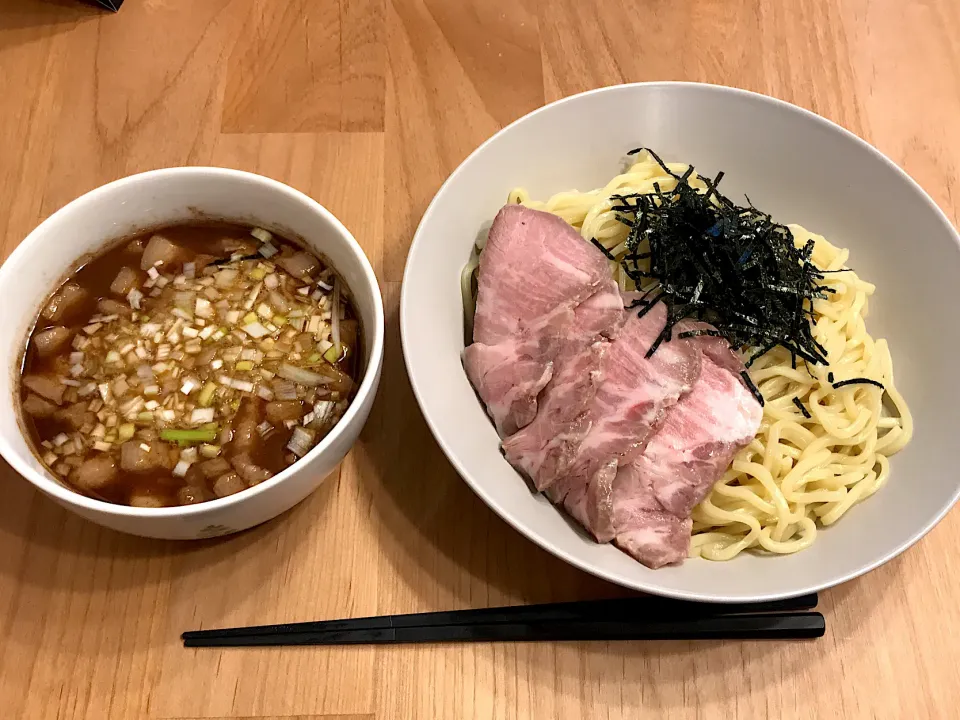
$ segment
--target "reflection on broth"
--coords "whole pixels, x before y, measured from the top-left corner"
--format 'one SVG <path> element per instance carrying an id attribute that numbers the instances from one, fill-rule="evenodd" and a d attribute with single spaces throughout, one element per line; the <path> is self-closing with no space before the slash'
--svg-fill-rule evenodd
<path id="1" fill-rule="evenodd" d="M 260 228 L 208 224 L 166 227 L 117 244 L 79 269 L 46 301 L 30 338 L 23 365 L 21 391 L 23 415 L 36 452 L 50 470 L 79 492 L 110 502 L 146 507 L 192 504 L 236 493 L 272 477 L 304 456 L 342 418 L 360 378 L 360 328 L 346 289 L 334 270 L 315 255 Z"/>

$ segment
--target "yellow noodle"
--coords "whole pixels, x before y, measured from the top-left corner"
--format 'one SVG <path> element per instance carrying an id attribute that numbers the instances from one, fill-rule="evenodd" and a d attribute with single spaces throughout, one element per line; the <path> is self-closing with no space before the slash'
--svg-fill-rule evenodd
<path id="1" fill-rule="evenodd" d="M 830 366 L 807 366 L 801 359 L 794 369 L 788 351 L 778 347 L 755 361 L 749 373 L 766 400 L 761 426 L 755 439 L 735 456 L 730 468 L 693 512 L 693 532 L 690 554 L 712 560 L 728 560 L 748 549 L 780 554 L 797 552 L 813 544 L 819 527 L 833 524 L 853 506 L 878 490 L 889 477 L 888 457 L 903 448 L 913 435 L 913 423 L 909 409 L 895 385 L 892 362 L 886 340 L 871 338 L 864 322 L 875 286 L 850 271 L 826 274 L 824 283 L 836 292 L 813 302 L 815 339 L 826 349 Z M 617 219 L 611 195 L 653 191 L 656 182 L 662 191 L 672 190 L 677 182 L 644 153 L 633 166 L 598 190 L 561 192 L 545 201 L 534 201 L 522 187 L 510 192 L 509 201 L 556 214 L 574 226 L 586 240 L 596 238 L 619 260 L 626 251 L 627 227 Z M 845 269 L 850 252 L 797 225 L 790 226 L 799 247 L 813 239 L 812 261 L 825 270 Z M 863 376 L 881 382 L 886 390 L 865 383 L 834 388 L 827 375 L 832 372 L 834 382 Z M 636 288 L 617 263 L 611 263 L 611 271 L 624 291 Z M 793 402 L 796 397 L 808 408 L 812 418 L 805 418 Z M 672 172 L 684 173 L 686 164 L 668 164 Z M 704 189 L 703 182 L 694 176 L 690 184 Z"/>

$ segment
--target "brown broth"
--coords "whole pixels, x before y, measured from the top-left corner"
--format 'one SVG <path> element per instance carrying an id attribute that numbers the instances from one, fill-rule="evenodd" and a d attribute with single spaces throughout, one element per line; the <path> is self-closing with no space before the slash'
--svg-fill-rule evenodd
<path id="1" fill-rule="evenodd" d="M 250 228 L 236 225 L 206 223 L 162 227 L 115 243 L 74 272 L 64 284 L 76 283 L 90 295 L 80 306 L 58 322 L 52 322 L 40 314 L 30 336 L 24 356 L 21 375 L 38 374 L 68 378 L 69 354 L 75 350 L 70 345 L 48 357 L 40 357 L 32 338 L 45 329 L 62 326 L 78 330 L 98 314 L 98 301 L 104 298 L 123 300 L 109 290 L 111 285 L 123 267 L 135 268 L 140 285 L 148 281 L 148 274 L 140 269 L 142 250 L 135 252 L 130 249 L 138 242 L 145 245 L 153 235 L 158 233 L 195 256 L 208 255 L 229 260 L 231 254 L 220 248 L 225 239 L 248 245 L 254 255 L 261 244 L 250 235 Z M 179 505 L 177 492 L 186 485 L 197 485 L 210 495 L 204 499 L 213 499 L 213 479 L 206 480 L 199 468 L 205 457 L 192 464 L 185 477 L 177 477 L 167 468 L 138 472 L 120 471 L 116 481 L 94 491 L 78 487 L 61 473 L 53 472 L 78 491 L 113 503 L 128 504 L 134 496 L 147 496 L 155 499 L 158 505 Z M 274 474 L 290 466 L 291 451 L 286 448 L 295 430 L 278 424 L 265 438 L 259 437 L 248 454 L 256 465 Z M 35 417 L 23 410 L 22 415 L 33 450 L 41 460 L 48 451 L 41 443 L 51 442 L 61 433 L 73 436 L 78 429 L 62 417 Z M 354 380 L 348 396 L 339 400 L 349 402 L 359 381 L 362 333 L 345 285 L 339 280 L 342 290 L 341 298 L 347 321 L 345 327 L 356 327 L 356 345 L 333 366 Z M 259 423 L 264 421 L 267 400 L 250 393 L 242 393 L 244 410 L 256 416 Z M 274 235 L 272 243 L 282 253 L 272 260 L 305 250 L 292 242 Z M 163 302 L 169 295 L 165 289 L 160 298 L 144 298 L 144 310 Z M 234 456 L 230 443 L 223 444 L 221 458 Z M 89 459 L 99 453 L 88 445 L 81 455 Z M 300 281 L 289 275 L 281 280 L 291 286 Z M 25 386 L 21 386 L 21 403 L 29 393 Z M 331 267 L 323 259 L 319 258 L 323 268 Z M 255 261 L 270 263 L 258 255 Z M 320 438 L 332 429 L 332 425 L 320 434 Z M 235 426 L 240 414 L 231 419 Z M 119 458 L 119 443 L 114 451 Z M 157 439 L 160 444 L 173 445 Z"/>

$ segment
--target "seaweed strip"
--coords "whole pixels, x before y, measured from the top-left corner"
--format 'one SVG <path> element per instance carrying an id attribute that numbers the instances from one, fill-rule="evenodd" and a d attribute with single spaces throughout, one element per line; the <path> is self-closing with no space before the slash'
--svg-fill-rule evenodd
<path id="1" fill-rule="evenodd" d="M 606 257 L 607 259 L 612 261 L 616 261 L 616 257 L 604 246 L 596 238 L 592 238 L 591 243 L 595 245 Z"/>
<path id="2" fill-rule="evenodd" d="M 748 207 L 738 206 L 717 189 L 724 172 L 712 179 L 701 177 L 705 191 L 689 185 L 696 170 L 689 164 L 681 176 L 671 170 L 655 151 L 642 147 L 629 151 L 630 156 L 646 150 L 654 162 L 677 183 L 667 192 L 655 181 L 652 192 L 612 195 L 619 222 L 628 227 L 625 256 L 619 262 L 626 275 L 639 286 L 649 277 L 659 280 L 658 295 L 648 303 L 631 303 L 630 308 L 644 305 L 637 316 L 642 316 L 661 299 L 668 308 L 666 327 L 651 347 L 650 354 L 673 335 L 673 325 L 688 316 L 714 325 L 717 334 L 738 348 L 759 348 L 748 364 L 778 345 L 789 350 L 794 368 L 799 357 L 809 365 L 826 363 L 826 349 L 812 337 L 812 302 L 836 292 L 820 283 L 825 276 L 810 260 L 815 245 L 811 239 L 798 249 L 791 230 L 755 207 L 747 196 Z M 613 256 L 594 238 L 606 257 Z"/>
<path id="3" fill-rule="evenodd" d="M 793 397 L 793 404 L 799 409 L 803 416 L 807 419 L 811 419 L 812 416 L 809 411 L 797 397 Z"/>
<path id="4" fill-rule="evenodd" d="M 875 386 L 885 391 L 885 388 L 883 384 L 877 381 L 867 378 L 854 378 L 832 383 L 833 388 L 839 388 L 850 385 L 859 384 L 867 384 Z"/>
<path id="5" fill-rule="evenodd" d="M 746 386 L 758 401 L 762 408 L 765 404 L 764 398 L 750 377 L 748 372 L 745 370 L 740 373 L 740 375 L 743 379 Z"/>

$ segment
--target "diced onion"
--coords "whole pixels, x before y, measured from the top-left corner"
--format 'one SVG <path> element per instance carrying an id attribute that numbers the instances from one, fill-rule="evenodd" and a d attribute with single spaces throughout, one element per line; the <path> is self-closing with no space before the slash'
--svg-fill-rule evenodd
<path id="1" fill-rule="evenodd" d="M 210 407 L 205 408 L 198 408 L 193 410 L 190 417 L 190 424 L 203 424 L 213 422 L 215 417 L 214 408 Z"/>
<path id="2" fill-rule="evenodd" d="M 313 387 L 332 383 L 334 379 L 283 362 L 278 369 L 278 376 L 306 386 Z"/>
<path id="3" fill-rule="evenodd" d="M 137 396 L 127 401 L 119 408 L 121 413 L 125 415 L 136 415 L 141 409 L 145 407 L 145 402 L 142 397 Z"/>
<path id="4" fill-rule="evenodd" d="M 269 243 L 273 239 L 273 235 L 265 229 L 258 227 L 251 228 L 250 235 L 258 240 L 262 243 Z"/>
<path id="5" fill-rule="evenodd" d="M 255 322 L 244 325 L 242 329 L 253 338 L 260 338 L 269 334 L 268 329 L 258 322 Z"/>
<path id="6" fill-rule="evenodd" d="M 215 284 L 219 287 L 224 288 L 228 288 L 232 286 L 236 280 L 239 274 L 237 270 L 231 269 L 224 269 L 219 271 L 215 277 Z"/>
<path id="7" fill-rule="evenodd" d="M 196 298 L 194 312 L 197 317 L 206 318 L 213 318 L 215 314 L 214 308 L 209 300 L 205 298 Z"/>
<path id="8" fill-rule="evenodd" d="M 126 393 L 129 388 L 129 384 L 125 376 L 121 375 L 113 382 L 113 391 L 116 396 L 121 397 Z"/>
<path id="9" fill-rule="evenodd" d="M 300 458 L 307 454 L 313 445 L 314 435 L 310 430 L 298 426 L 294 430 L 290 440 L 286 447 Z"/>
<path id="10" fill-rule="evenodd" d="M 335 403 L 328 401 L 320 401 L 315 404 L 314 409 L 315 416 L 319 419 L 321 423 L 328 421 L 335 407 Z"/>
<path id="11" fill-rule="evenodd" d="M 127 295 L 127 299 L 129 304 L 134 310 L 141 310 L 141 303 L 144 297 L 142 292 L 136 288 L 132 288 Z"/>

